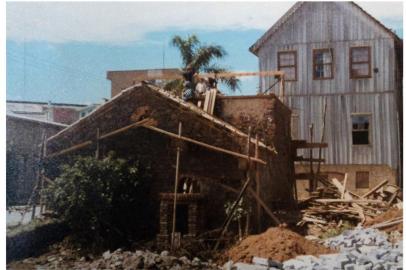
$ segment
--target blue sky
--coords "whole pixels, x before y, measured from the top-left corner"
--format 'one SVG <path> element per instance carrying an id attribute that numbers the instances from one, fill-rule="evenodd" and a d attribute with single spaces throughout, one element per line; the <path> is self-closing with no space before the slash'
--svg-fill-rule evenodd
<path id="1" fill-rule="evenodd" d="M 257 71 L 257 58 L 247 50 L 293 3 L 289 2 L 233 3 L 185 3 L 143 3 L 139 2 L 111 3 L 107 2 L 43 3 L 7 3 L 7 99 L 77 103 L 94 103 L 110 97 L 110 83 L 106 78 L 106 70 L 143 69 L 147 68 L 180 67 L 181 62 L 177 50 L 169 45 L 170 38 L 176 34 L 185 36 L 191 33 L 197 34 L 203 43 L 215 43 L 224 47 L 229 55 L 220 63 L 225 67 L 237 71 Z M 390 28 L 394 29 L 399 35 L 403 37 L 402 4 L 398 3 L 360 3 L 360 5 Z M 252 94 L 256 92 L 257 78 L 252 77 L 243 79 L 242 94 Z"/>

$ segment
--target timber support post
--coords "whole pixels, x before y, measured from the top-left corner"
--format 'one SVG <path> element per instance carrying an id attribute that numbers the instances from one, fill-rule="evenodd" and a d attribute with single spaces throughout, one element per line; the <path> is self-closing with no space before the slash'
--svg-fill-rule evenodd
<path id="1" fill-rule="evenodd" d="M 310 152 L 309 156 L 310 160 L 310 175 L 309 188 L 310 192 L 313 192 L 315 189 L 315 180 L 313 166 L 313 148 L 310 148 Z M 313 123 L 309 125 L 309 128 L 310 142 L 313 143 L 314 127 Z"/>
<path id="2" fill-rule="evenodd" d="M 99 142 L 100 136 L 100 132 L 99 128 L 97 128 L 96 133 L 96 145 L 95 158 L 98 159 L 99 159 L 100 155 L 100 140 Z"/>
<path id="3" fill-rule="evenodd" d="M 176 214 L 177 198 L 177 194 L 179 178 L 180 155 L 180 141 L 178 141 L 177 149 L 176 164 L 175 178 L 174 197 L 173 208 L 172 225 L 171 244 L 171 249 L 175 248 L 174 247 L 174 243 L 176 228 Z M 182 122 L 179 122 L 178 129 L 178 136 L 180 137 L 182 133 Z"/>
<path id="4" fill-rule="evenodd" d="M 258 168 L 258 164 L 255 164 L 255 173 L 256 189 L 256 193 L 257 197 L 260 197 L 260 172 Z M 257 201 L 257 225 L 257 230 L 259 233 L 262 229 L 261 220 L 261 206 L 259 202 Z M 255 153 L 255 158 L 259 158 L 259 153 L 258 138 L 258 134 L 256 134 Z"/>

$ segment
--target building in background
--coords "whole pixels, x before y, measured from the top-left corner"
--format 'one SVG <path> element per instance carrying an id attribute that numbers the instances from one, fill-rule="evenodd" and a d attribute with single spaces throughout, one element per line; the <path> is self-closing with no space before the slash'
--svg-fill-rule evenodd
<path id="1" fill-rule="evenodd" d="M 76 104 L 43 102 L 21 101 L 16 101 L 8 100 L 6 107 L 7 113 L 8 113 L 42 121 L 46 121 L 60 123 L 68 125 L 76 121 L 81 117 L 85 116 L 98 106 L 98 104 L 85 105 L 83 104 Z"/>
<path id="2" fill-rule="evenodd" d="M 342 173 L 348 173 L 347 187 L 351 190 L 365 190 L 386 179 L 401 186 L 402 142 L 402 40 L 391 31 L 353 2 L 298 2 L 283 16 L 258 40 L 250 47 L 250 51 L 258 57 L 260 71 L 281 70 L 285 72 L 285 89 L 286 103 L 292 110 L 292 135 L 294 139 L 303 139 L 310 141 L 309 125 L 314 124 L 314 141 L 320 141 L 323 124 L 323 110 L 325 101 L 327 105 L 325 136 L 328 147 L 325 153 L 326 164 L 321 170 L 331 172 L 330 177 L 342 178 Z M 268 77 L 260 77 L 260 91 L 267 91 L 275 83 Z M 296 164 L 296 170 L 301 171 L 309 170 L 309 167 Z M 304 186 L 308 181 L 300 181 Z M 278 83 L 274 88 L 279 91 Z"/>
<path id="3" fill-rule="evenodd" d="M 6 198 L 7 206 L 26 204 L 30 196 L 37 178 L 37 169 L 39 164 L 40 152 L 41 148 L 40 146 L 44 139 L 50 137 L 66 127 L 68 125 L 43 120 L 35 119 L 9 113 L 6 117 L 6 150 L 7 154 L 6 161 L 6 185 L 7 193 Z"/>
<path id="4" fill-rule="evenodd" d="M 111 81 L 111 97 L 115 96 L 128 87 L 142 81 L 149 81 L 154 84 L 160 86 L 160 82 L 166 80 L 171 80 L 182 77 L 182 70 L 175 68 L 168 69 L 156 69 L 134 70 L 112 71 L 107 71 L 107 79 Z"/>

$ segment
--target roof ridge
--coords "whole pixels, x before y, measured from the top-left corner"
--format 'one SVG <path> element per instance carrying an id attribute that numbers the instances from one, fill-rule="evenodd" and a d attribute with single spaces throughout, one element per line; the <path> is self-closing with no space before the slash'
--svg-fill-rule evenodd
<path id="1" fill-rule="evenodd" d="M 259 49 L 277 30 L 306 2 L 297 2 L 268 29 L 254 44 L 250 46 L 249 51 L 256 55 L 257 55 Z M 388 28 L 381 22 L 366 11 L 353 1 L 347 2 L 361 11 L 368 17 L 373 20 L 376 24 L 384 30 L 390 35 L 397 41 L 402 41 L 402 39 L 397 36 L 393 31 Z"/>

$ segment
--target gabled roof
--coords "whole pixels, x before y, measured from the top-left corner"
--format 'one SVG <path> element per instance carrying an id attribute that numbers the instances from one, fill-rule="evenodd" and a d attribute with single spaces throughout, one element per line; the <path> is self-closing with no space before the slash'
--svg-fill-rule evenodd
<path id="1" fill-rule="evenodd" d="M 97 117 L 107 114 L 112 114 L 111 112 L 112 108 L 117 108 L 121 106 L 126 102 L 135 98 L 133 95 L 142 91 L 155 95 L 162 100 L 162 106 L 168 106 L 172 104 L 175 109 L 174 113 L 181 110 L 187 111 L 196 117 L 202 118 L 223 130 L 228 131 L 231 137 L 235 137 L 244 138 L 248 138 L 248 135 L 233 125 L 218 118 L 206 112 L 192 103 L 187 102 L 152 84 L 143 82 L 131 86 L 124 90 L 107 102 L 101 105 L 86 116 L 78 120 L 46 140 L 51 143 L 71 133 L 77 133 L 75 134 L 83 133 L 83 127 L 87 127 L 96 122 Z M 261 147 L 271 149 L 270 147 L 266 146 L 264 142 L 259 141 L 258 145 Z M 251 143 L 256 143 L 255 139 L 251 138 Z M 115 118 L 118 115 L 113 114 Z"/>
<path id="2" fill-rule="evenodd" d="M 249 49 L 253 54 L 257 55 L 258 51 L 266 41 L 270 39 L 275 32 L 290 19 L 290 17 L 294 14 L 302 7 L 305 2 L 297 2 L 267 31 L 266 31 L 264 35 L 257 40 Z M 354 6 L 361 11 L 374 22 L 397 41 L 401 41 L 401 39 L 392 31 L 371 15 L 363 9 L 358 5 L 353 2 L 344 2 Z"/>

